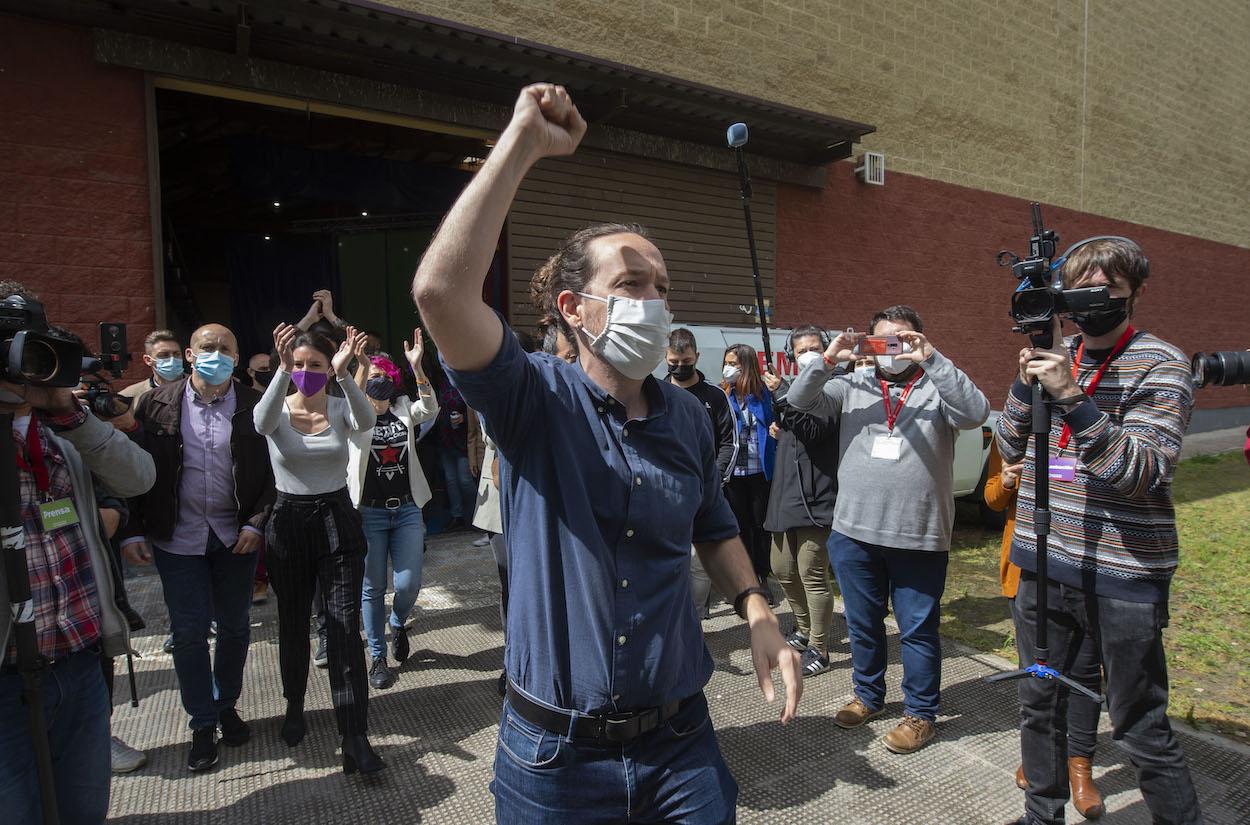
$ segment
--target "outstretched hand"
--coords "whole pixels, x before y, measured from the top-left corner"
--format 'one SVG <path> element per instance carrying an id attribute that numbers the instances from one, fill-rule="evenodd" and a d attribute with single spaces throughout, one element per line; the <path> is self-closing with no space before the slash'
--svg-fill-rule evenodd
<path id="1" fill-rule="evenodd" d="M 278 355 L 280 363 L 280 369 L 288 374 L 293 371 L 293 342 L 300 332 L 300 328 L 284 323 L 280 323 L 273 332 L 274 348 Z"/>
<path id="2" fill-rule="evenodd" d="M 413 341 L 411 345 L 406 339 L 403 343 L 405 356 L 415 374 L 421 375 L 421 365 L 425 347 L 423 333 L 423 329 L 415 328 L 413 334 Z"/>
<path id="3" fill-rule="evenodd" d="M 519 96 L 508 129 L 529 143 L 532 162 L 545 157 L 573 154 L 585 134 L 587 126 L 566 90 L 561 86 L 545 83 L 539 83 L 524 87 Z"/>
<path id="4" fill-rule="evenodd" d="M 347 326 L 346 331 L 346 336 L 332 360 L 331 365 L 337 378 L 345 378 L 347 374 L 347 367 L 358 351 L 362 352 L 367 339 L 365 333 L 359 331 L 353 326 Z"/>
<path id="5" fill-rule="evenodd" d="M 834 339 L 824 353 L 826 360 L 834 362 L 845 362 L 857 360 L 854 349 L 859 339 L 864 337 L 864 333 L 857 333 L 849 330 L 840 333 Z"/>

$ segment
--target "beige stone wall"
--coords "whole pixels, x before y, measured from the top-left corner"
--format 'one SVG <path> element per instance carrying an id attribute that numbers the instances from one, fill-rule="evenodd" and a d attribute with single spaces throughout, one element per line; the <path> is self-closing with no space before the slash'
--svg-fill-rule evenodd
<path id="1" fill-rule="evenodd" d="M 962 0 L 843 2 L 829 0 L 389 0 L 390 5 L 878 126 L 863 146 L 887 153 L 887 169 L 1040 201 L 1238 245 L 1250 244 L 1250 4 L 1242 0 Z"/>

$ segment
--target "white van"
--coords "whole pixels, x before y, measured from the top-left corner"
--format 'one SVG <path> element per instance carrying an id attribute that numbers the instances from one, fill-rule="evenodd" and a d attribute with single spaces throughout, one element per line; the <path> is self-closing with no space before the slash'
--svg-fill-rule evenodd
<path id="1" fill-rule="evenodd" d="M 956 498 L 975 495 L 985 526 L 1001 530 L 1005 514 L 994 511 L 985 506 L 982 497 L 996 413 L 991 413 L 991 419 L 978 429 L 960 431 L 956 444 L 954 466 L 954 494 Z M 673 328 L 684 327 L 694 334 L 700 354 L 697 367 L 711 383 L 720 383 L 724 350 L 731 345 L 744 343 L 759 351 L 762 368 L 764 359 L 759 327 L 736 326 L 726 327 L 675 323 Z M 769 335 L 773 356 L 775 373 L 792 380 L 798 373 L 797 365 L 788 361 L 783 353 L 791 330 L 770 328 Z M 656 372 L 657 377 L 665 377 L 666 365 L 662 363 Z"/>

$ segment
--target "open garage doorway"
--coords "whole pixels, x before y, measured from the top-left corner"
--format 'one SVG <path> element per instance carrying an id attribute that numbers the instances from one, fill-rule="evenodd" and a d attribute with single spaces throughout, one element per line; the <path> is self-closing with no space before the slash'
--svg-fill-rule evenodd
<path id="1" fill-rule="evenodd" d="M 400 354 L 418 319 L 410 295 L 411 277 L 438 224 L 489 150 L 488 136 L 459 129 L 378 114 L 336 109 L 212 87 L 158 81 L 154 92 L 158 131 L 166 323 L 182 337 L 204 322 L 224 322 L 237 333 L 243 357 L 272 349 L 271 331 L 280 320 L 295 323 L 309 310 L 314 290 L 330 289 L 338 317 L 380 336 L 385 351 Z M 485 299 L 506 315 L 506 256 L 502 241 L 485 288 Z"/>

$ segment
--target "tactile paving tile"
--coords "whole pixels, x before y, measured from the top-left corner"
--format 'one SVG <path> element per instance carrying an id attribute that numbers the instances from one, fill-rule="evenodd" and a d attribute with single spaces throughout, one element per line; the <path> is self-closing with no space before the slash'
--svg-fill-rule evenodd
<path id="1" fill-rule="evenodd" d="M 472 824 L 493 822 L 493 799 L 489 792 L 500 703 L 495 687 L 503 658 L 496 573 L 489 547 L 472 548 L 473 533 L 431 538 L 423 572 L 423 591 L 410 627 L 413 653 L 391 690 L 370 692 L 370 738 L 390 767 L 370 779 L 342 775 L 326 672 L 310 667 L 306 741 L 291 750 L 277 736 L 284 707 L 278 670 L 275 599 L 252 609 L 253 639 L 239 712 L 252 724 L 253 740 L 240 748 L 221 747 L 218 769 L 194 776 L 184 769 L 189 736 L 170 657 L 159 649 L 167 631 L 167 617 L 156 575 L 138 575 L 128 580 L 131 598 L 150 625 L 136 640 L 140 708 L 127 705 L 128 687 L 120 660 L 113 731 L 148 754 L 149 764 L 135 774 L 113 777 L 110 821 L 130 825 L 209 825 L 401 822 Z M 890 754 L 879 741 L 901 715 L 897 636 L 892 634 L 887 712 L 858 731 L 843 731 L 831 719 L 852 693 L 845 623 L 835 616 L 830 672 L 806 681 L 799 719 L 785 729 L 778 723 L 783 691 L 771 706 L 762 699 L 751 666 L 747 630 L 723 604 L 703 626 L 717 668 L 706 690 L 724 756 L 740 785 L 740 823 L 1006 823 L 1022 813 L 1024 799 L 1012 780 L 1019 759 L 1016 692 L 1010 684 L 988 685 L 981 680 L 996 664 L 947 642 L 944 648 L 942 713 L 937 740 L 914 755 Z M 1225 825 L 1250 821 L 1250 751 L 1205 737 L 1181 734 L 1208 823 Z M 1126 755 L 1107 735 L 1105 715 L 1095 770 L 1107 795 L 1109 822 L 1125 825 L 1150 822 Z M 1068 822 L 1082 821 L 1070 806 Z M 782 628 L 791 622 L 783 603 Z"/>

